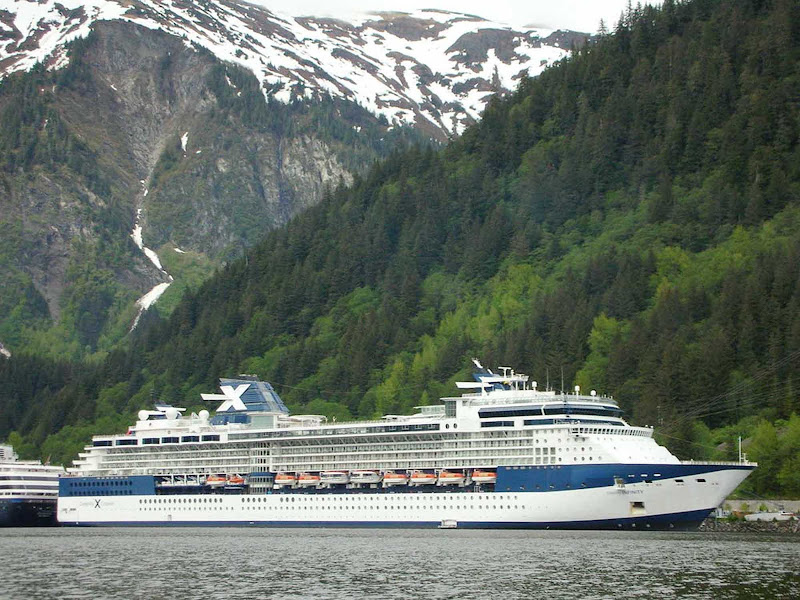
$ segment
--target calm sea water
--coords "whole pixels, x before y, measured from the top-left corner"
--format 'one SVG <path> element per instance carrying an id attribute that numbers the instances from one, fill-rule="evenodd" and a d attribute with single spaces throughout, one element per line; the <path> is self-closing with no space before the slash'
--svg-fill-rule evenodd
<path id="1" fill-rule="evenodd" d="M 703 533 L 414 530 L 347 529 L 129 528 L 72 529 L 0 529 L 0 597 L 13 599 L 124 598 L 310 598 L 318 599 L 365 598 L 551 598 L 710 598 L 800 598 L 800 535 L 778 535 Z"/>

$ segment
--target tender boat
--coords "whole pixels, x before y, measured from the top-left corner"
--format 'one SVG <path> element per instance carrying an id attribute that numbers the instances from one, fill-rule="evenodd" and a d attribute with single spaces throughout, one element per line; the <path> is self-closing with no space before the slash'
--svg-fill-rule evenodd
<path id="1" fill-rule="evenodd" d="M 340 485 L 349 483 L 350 477 L 347 471 L 324 471 L 320 473 L 320 481 L 322 484 L 335 485 Z"/>
<path id="2" fill-rule="evenodd" d="M 228 475 L 225 486 L 227 488 L 242 488 L 245 484 L 245 478 L 237 474 Z"/>
<path id="3" fill-rule="evenodd" d="M 438 483 L 441 485 L 460 485 L 464 484 L 466 478 L 464 473 L 444 470 L 440 472 L 438 479 Z"/>
<path id="4" fill-rule="evenodd" d="M 205 485 L 211 488 L 219 488 L 225 486 L 227 480 L 226 476 L 213 474 L 207 477 L 205 481 Z"/>
<path id="5" fill-rule="evenodd" d="M 410 480 L 409 480 L 412 485 L 435 485 L 437 482 L 437 477 L 435 473 L 420 470 L 416 470 L 411 472 Z"/>
<path id="6" fill-rule="evenodd" d="M 383 473 L 383 485 L 386 487 L 404 485 L 408 483 L 409 479 L 408 474 L 401 472 L 388 471 Z"/>
<path id="7" fill-rule="evenodd" d="M 369 470 L 355 470 L 350 473 L 350 481 L 354 484 L 375 484 L 380 483 L 382 479 L 382 475 L 379 471 Z"/>
<path id="8" fill-rule="evenodd" d="M 301 473 L 298 478 L 297 481 L 298 486 L 304 488 L 311 487 L 315 487 L 319 485 L 321 481 L 320 475 L 315 473 Z"/>
<path id="9" fill-rule="evenodd" d="M 494 484 L 497 479 L 497 472 L 477 469 L 472 472 L 471 477 L 472 481 L 478 484 Z"/>
<path id="10" fill-rule="evenodd" d="M 439 529 L 455 529 L 458 527 L 458 523 L 456 520 L 448 519 L 443 519 L 438 526 Z"/>
<path id="11" fill-rule="evenodd" d="M 297 484 L 297 476 L 293 473 L 282 472 L 275 475 L 274 482 L 275 487 L 289 486 L 293 486 Z"/>

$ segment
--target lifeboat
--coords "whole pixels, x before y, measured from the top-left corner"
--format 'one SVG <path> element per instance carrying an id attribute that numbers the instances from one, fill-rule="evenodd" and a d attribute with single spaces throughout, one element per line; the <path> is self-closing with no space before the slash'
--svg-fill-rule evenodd
<path id="1" fill-rule="evenodd" d="M 321 479 L 320 475 L 311 473 L 301 473 L 298 478 L 297 481 L 299 487 L 314 487 L 320 484 Z"/>
<path id="2" fill-rule="evenodd" d="M 473 482 L 480 484 L 495 484 L 497 477 L 496 472 L 492 471 L 482 470 L 477 469 L 472 472 L 471 478 Z"/>
<path id="3" fill-rule="evenodd" d="M 371 484 L 380 483 L 382 478 L 380 471 L 368 470 L 355 470 L 350 473 L 350 480 L 352 483 L 363 484 Z"/>
<path id="4" fill-rule="evenodd" d="M 274 481 L 275 486 L 281 487 L 282 486 L 294 486 L 297 482 L 297 476 L 293 473 L 282 472 L 276 475 Z"/>
<path id="5" fill-rule="evenodd" d="M 225 485 L 227 480 L 225 476 L 219 475 L 208 475 L 205 481 L 205 485 L 210 487 L 215 488 L 221 487 Z"/>
<path id="6" fill-rule="evenodd" d="M 418 470 L 412 472 L 410 479 L 411 484 L 416 485 L 428 485 L 435 484 L 437 480 L 436 474 Z"/>
<path id="7" fill-rule="evenodd" d="M 347 471 L 340 471 L 323 471 L 320 475 L 320 482 L 324 484 L 334 485 L 337 484 L 346 484 L 350 481 L 350 477 Z"/>
<path id="8" fill-rule="evenodd" d="M 440 485 L 462 485 L 465 480 L 465 476 L 462 472 L 454 471 L 444 471 L 444 470 L 440 472 L 438 480 Z"/>
<path id="9" fill-rule="evenodd" d="M 383 474 L 383 482 L 384 486 L 404 485 L 408 483 L 408 475 L 402 472 L 398 472 L 388 471 Z"/>
<path id="10" fill-rule="evenodd" d="M 227 476 L 226 487 L 233 488 L 239 488 L 243 487 L 245 483 L 245 478 L 237 474 Z"/>

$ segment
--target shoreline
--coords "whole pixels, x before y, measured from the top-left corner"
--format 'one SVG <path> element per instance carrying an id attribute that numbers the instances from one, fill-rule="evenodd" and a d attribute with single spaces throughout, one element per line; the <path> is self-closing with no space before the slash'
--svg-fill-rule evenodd
<path id="1" fill-rule="evenodd" d="M 699 531 L 710 532 L 759 533 L 772 533 L 794 535 L 800 536 L 800 520 L 797 519 L 785 521 L 730 521 L 723 519 L 717 519 L 712 517 L 703 521 L 698 528 Z"/>

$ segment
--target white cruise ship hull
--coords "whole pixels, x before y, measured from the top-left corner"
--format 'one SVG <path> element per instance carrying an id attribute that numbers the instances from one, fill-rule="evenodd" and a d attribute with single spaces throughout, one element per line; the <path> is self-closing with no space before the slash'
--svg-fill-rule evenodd
<path id="1" fill-rule="evenodd" d="M 567 489 L 544 491 L 491 491 L 450 489 L 438 491 L 409 487 L 404 491 L 362 490 L 327 492 L 321 490 L 285 491 L 257 494 L 150 494 L 61 496 L 58 502 L 58 518 L 61 524 L 83 526 L 149 526 L 160 525 L 209 526 L 241 526 L 438 527 L 442 522 L 456 523 L 458 528 L 662 529 L 696 527 L 748 475 L 752 467 L 733 465 L 692 464 L 688 465 L 635 465 L 637 471 L 649 466 L 648 478 L 631 483 L 622 482 L 583 489 Z M 668 467 L 672 472 L 685 471 L 678 477 L 652 477 Z"/>

